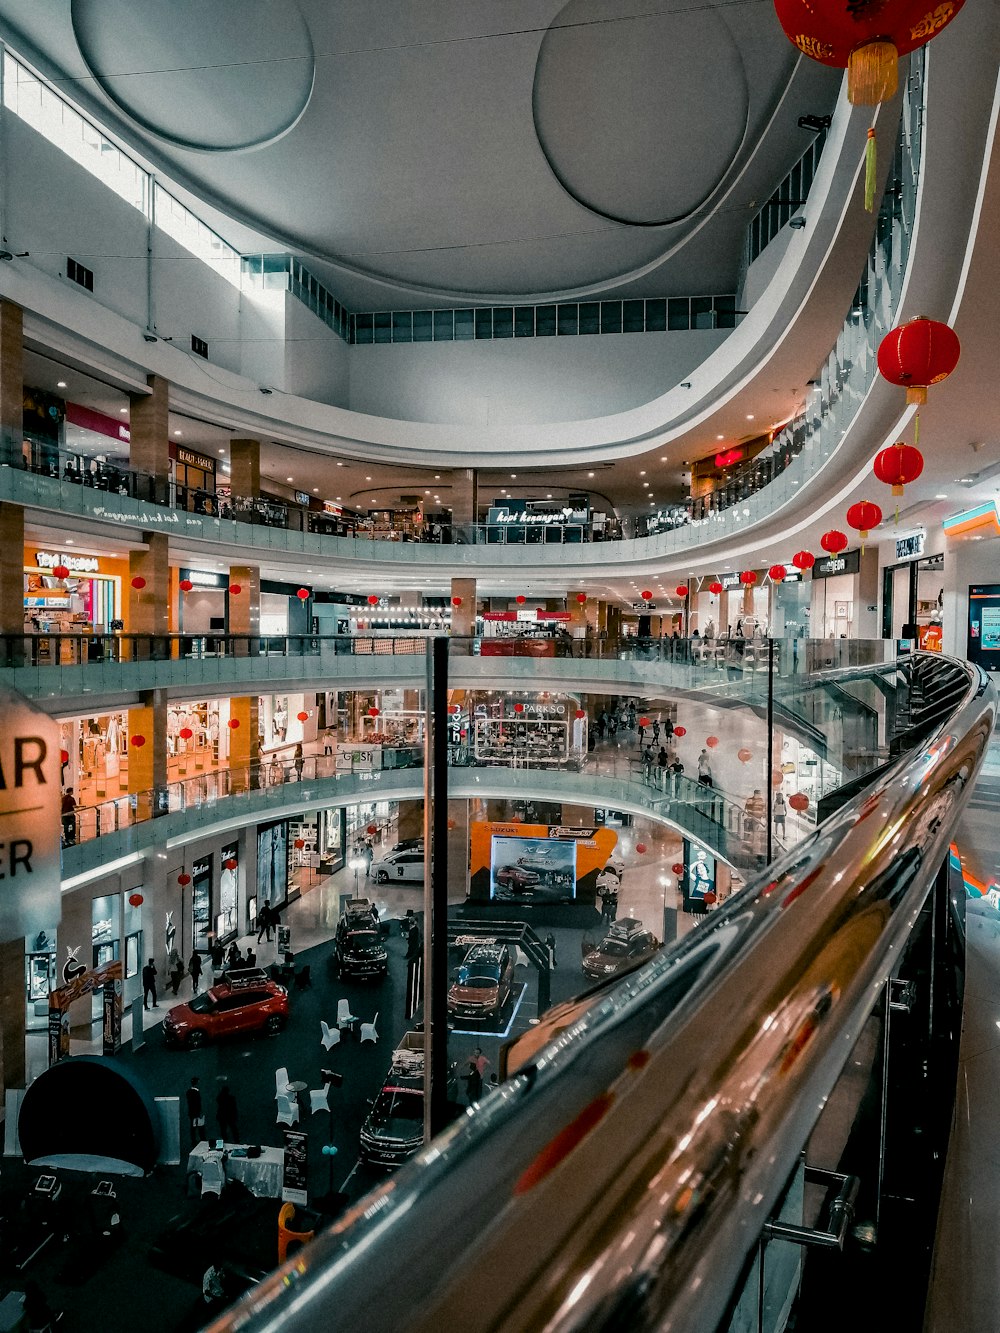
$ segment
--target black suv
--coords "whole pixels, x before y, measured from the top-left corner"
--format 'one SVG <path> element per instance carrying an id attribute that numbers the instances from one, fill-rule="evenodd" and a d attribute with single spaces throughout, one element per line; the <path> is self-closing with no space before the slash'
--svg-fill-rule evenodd
<path id="1" fill-rule="evenodd" d="M 343 977 L 370 978 L 382 979 L 387 975 L 388 955 L 383 939 L 377 912 L 368 899 L 357 899 L 347 904 L 344 914 L 338 924 L 331 964 L 334 971 Z"/>

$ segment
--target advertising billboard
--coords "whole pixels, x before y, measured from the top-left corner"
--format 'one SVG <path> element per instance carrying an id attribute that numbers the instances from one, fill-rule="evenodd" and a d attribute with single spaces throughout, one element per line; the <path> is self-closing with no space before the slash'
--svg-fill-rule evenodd
<path id="1" fill-rule="evenodd" d="M 592 903 L 596 902 L 597 880 L 617 846 L 618 836 L 612 828 L 592 826 L 565 826 L 513 821 L 474 821 L 470 826 L 470 898 L 480 902 L 520 904 Z"/>
<path id="2" fill-rule="evenodd" d="M 683 889 L 684 911 L 696 914 L 706 912 L 711 904 L 716 901 L 716 859 L 702 848 L 693 845 L 685 838 L 683 858 Z"/>

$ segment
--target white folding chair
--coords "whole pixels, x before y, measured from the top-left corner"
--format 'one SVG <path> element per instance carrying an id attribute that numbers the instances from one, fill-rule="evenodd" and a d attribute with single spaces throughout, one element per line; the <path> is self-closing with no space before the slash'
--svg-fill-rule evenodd
<path id="1" fill-rule="evenodd" d="M 225 1183 L 225 1178 L 222 1163 L 217 1157 L 209 1156 L 203 1162 L 201 1172 L 201 1195 L 214 1194 L 220 1197 Z"/>
<path id="2" fill-rule="evenodd" d="M 377 1045 L 378 1036 L 376 1027 L 378 1015 L 378 1011 L 371 1022 L 362 1022 L 360 1032 L 360 1041 L 363 1045 L 367 1040 Z"/>
<path id="3" fill-rule="evenodd" d="M 338 1029 L 342 1032 L 344 1027 L 353 1032 L 353 1025 L 358 1021 L 358 1017 L 351 1013 L 349 1002 L 345 997 L 338 1001 L 337 1024 Z"/>
<path id="4" fill-rule="evenodd" d="M 283 1123 L 290 1127 L 299 1122 L 300 1109 L 297 1100 L 289 1093 L 279 1093 L 277 1097 L 277 1123 Z"/>
<path id="5" fill-rule="evenodd" d="M 341 1034 L 338 1027 L 331 1029 L 325 1020 L 321 1020 L 321 1043 L 324 1048 L 328 1050 L 341 1040 Z"/>
<path id="6" fill-rule="evenodd" d="M 309 1090 L 311 1115 L 319 1111 L 331 1111 L 328 1100 L 331 1084 L 325 1084 L 322 1088 Z"/>
<path id="7" fill-rule="evenodd" d="M 276 1089 L 275 1096 L 277 1100 L 286 1092 L 289 1080 L 287 1068 L 281 1067 L 276 1070 L 275 1075 Z"/>

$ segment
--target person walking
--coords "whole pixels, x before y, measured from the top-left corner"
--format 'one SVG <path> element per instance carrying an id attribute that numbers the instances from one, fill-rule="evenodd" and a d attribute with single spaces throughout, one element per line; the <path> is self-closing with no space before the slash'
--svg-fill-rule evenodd
<path id="1" fill-rule="evenodd" d="M 257 942 L 259 943 L 265 935 L 269 942 L 271 938 L 272 921 L 270 905 L 266 902 L 261 906 L 257 917 L 258 931 Z"/>
<path id="2" fill-rule="evenodd" d="M 782 792 L 778 790 L 772 795 L 772 816 L 775 834 L 780 834 L 784 838 L 787 810 L 785 798 Z"/>
<path id="3" fill-rule="evenodd" d="M 661 728 L 659 718 L 654 718 L 652 725 L 652 733 L 654 746 L 659 743 L 660 733 Z"/>
<path id="4" fill-rule="evenodd" d="M 557 966 L 556 955 L 557 941 L 550 930 L 545 937 L 545 943 L 549 953 L 550 963 L 551 968 L 554 970 Z"/>
<path id="5" fill-rule="evenodd" d="M 200 953 L 195 949 L 192 954 L 188 964 L 188 970 L 192 983 L 192 994 L 196 994 L 200 988 L 201 979 L 203 967 Z"/>
<path id="6" fill-rule="evenodd" d="M 671 718 L 668 716 L 663 723 L 664 742 L 669 742 L 673 739 L 674 733 L 674 724 Z"/>
<path id="7" fill-rule="evenodd" d="M 329 756 L 333 754 L 334 737 L 333 731 L 328 727 L 323 734 L 323 750 L 324 756 Z"/>
<path id="8" fill-rule="evenodd" d="M 697 779 L 700 784 L 710 788 L 714 787 L 713 777 L 710 758 L 707 749 L 703 748 L 699 754 L 697 762 Z"/>
<path id="9" fill-rule="evenodd" d="M 667 773 L 669 766 L 669 757 L 666 748 L 661 745 L 656 761 L 658 773 L 658 781 L 661 790 L 665 790 Z"/>
<path id="10" fill-rule="evenodd" d="M 469 1060 L 468 1065 L 468 1072 L 461 1076 L 466 1085 L 466 1093 L 470 1107 L 482 1097 L 483 1081 L 475 1060 Z"/>
<path id="11" fill-rule="evenodd" d="M 169 984 L 174 997 L 178 994 L 179 986 L 185 973 L 184 964 L 176 948 L 170 951 L 169 960 Z"/>
<path id="12" fill-rule="evenodd" d="M 205 1121 L 202 1098 L 198 1076 L 193 1076 L 185 1095 L 187 1112 L 189 1122 L 192 1150 L 204 1137 Z"/>
<path id="13" fill-rule="evenodd" d="M 152 1008 L 157 1008 L 156 978 L 158 974 L 153 958 L 149 958 L 147 964 L 142 968 L 141 978 L 143 989 L 143 995 L 144 1009 L 148 1009 L 150 1005 L 149 1001 L 151 996 Z"/>
<path id="14" fill-rule="evenodd" d="M 217 938 L 212 943 L 210 953 L 214 976 L 218 976 L 223 968 L 224 958 L 224 948 Z"/>
<path id="15" fill-rule="evenodd" d="M 362 850 L 362 855 L 365 861 L 365 875 L 366 881 L 370 876 L 374 853 L 371 839 L 367 839 Z"/>
<path id="16" fill-rule="evenodd" d="M 646 727 L 641 721 L 638 727 L 638 741 L 641 750 L 643 744 Z"/>
<path id="17" fill-rule="evenodd" d="M 76 841 L 76 825 L 75 814 L 77 803 L 71 788 L 67 787 L 64 791 L 61 802 L 62 827 L 63 831 L 63 846 L 73 846 Z"/>
<path id="18" fill-rule="evenodd" d="M 301 782 L 303 773 L 304 763 L 304 757 L 302 744 L 300 742 L 296 744 L 293 754 L 293 762 L 297 780 Z"/>
<path id="19" fill-rule="evenodd" d="M 479 1073 L 481 1078 L 485 1078 L 487 1068 L 490 1066 L 490 1062 L 483 1052 L 481 1046 L 476 1046 L 472 1060 L 475 1065 Z"/>
<path id="20" fill-rule="evenodd" d="M 217 1095 L 216 1106 L 216 1116 L 220 1132 L 220 1136 L 225 1142 L 235 1143 L 239 1142 L 238 1116 L 238 1107 L 236 1099 L 227 1081 L 223 1079 L 222 1085 Z"/>

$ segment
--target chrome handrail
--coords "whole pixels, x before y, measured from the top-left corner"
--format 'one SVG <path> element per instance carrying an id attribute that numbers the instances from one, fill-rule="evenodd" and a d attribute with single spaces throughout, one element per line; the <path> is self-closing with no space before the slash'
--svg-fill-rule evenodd
<path id="1" fill-rule="evenodd" d="M 716 1327 L 752 1250 L 920 910 L 986 751 L 996 719 L 995 693 L 978 667 L 942 659 L 941 670 L 964 673 L 967 685 L 959 705 L 913 753 L 901 758 L 877 789 L 856 798 L 670 952 L 561 1017 L 566 1026 L 505 1084 L 251 1293 L 212 1328 L 293 1331 L 327 1328 L 332 1310 L 341 1328 L 436 1330 L 460 1314 L 467 1330 L 667 1329 L 706 1333 Z"/>

